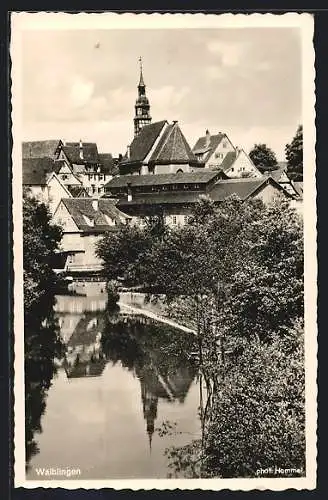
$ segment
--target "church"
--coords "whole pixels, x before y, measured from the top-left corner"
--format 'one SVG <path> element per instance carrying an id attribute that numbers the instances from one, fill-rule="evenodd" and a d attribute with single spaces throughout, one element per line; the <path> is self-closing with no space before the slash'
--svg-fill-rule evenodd
<path id="1" fill-rule="evenodd" d="M 194 205 L 201 196 L 207 196 L 218 205 L 227 197 L 236 194 L 242 201 L 252 197 L 260 198 L 266 203 L 281 195 L 292 198 L 273 178 L 264 176 L 254 167 L 253 171 L 246 167 L 245 152 L 236 149 L 225 134 L 211 136 L 208 131 L 205 137 L 199 139 L 192 150 L 177 121 L 169 123 L 166 119 L 152 123 L 149 100 L 147 98 L 142 66 L 140 58 L 140 75 L 133 122 L 134 138 L 118 165 L 119 175 L 112 178 L 105 186 L 105 197 L 116 198 L 118 209 L 139 221 L 146 216 L 161 213 L 167 224 L 173 226 L 187 223 Z M 223 149 L 218 155 L 219 147 Z M 210 158 L 215 158 L 214 163 Z"/>
<path id="2" fill-rule="evenodd" d="M 162 120 L 157 122 L 152 123 L 152 119 L 150 113 L 150 104 L 146 94 L 146 86 L 144 82 L 142 63 L 140 57 L 140 77 L 138 87 L 138 96 L 135 104 L 134 129 L 134 137 L 119 165 L 119 171 L 120 175 L 150 175 L 194 172 L 205 165 L 198 161 L 181 130 L 177 120 L 170 123 L 166 120 Z"/>

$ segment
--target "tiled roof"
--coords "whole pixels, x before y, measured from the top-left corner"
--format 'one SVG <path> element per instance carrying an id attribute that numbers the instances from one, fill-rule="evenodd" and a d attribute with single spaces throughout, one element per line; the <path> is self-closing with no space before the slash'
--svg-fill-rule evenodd
<path id="1" fill-rule="evenodd" d="M 31 141 L 27 141 L 22 143 L 22 159 L 29 158 L 39 158 L 44 157 L 55 158 L 55 152 L 61 141 L 59 139 L 57 140 Z"/>
<path id="2" fill-rule="evenodd" d="M 184 163 L 197 163 L 197 160 L 183 134 L 177 122 L 173 122 L 175 123 L 168 125 L 162 136 L 151 157 L 149 162 L 152 162 L 157 164 Z"/>
<path id="3" fill-rule="evenodd" d="M 209 140 L 209 145 L 207 142 L 207 137 L 205 136 L 198 139 L 192 150 L 194 154 L 199 153 L 203 153 L 201 154 L 208 153 L 204 156 L 203 161 L 206 162 L 218 146 L 222 140 L 225 136 L 225 134 L 224 134 L 220 132 L 220 133 L 214 135 L 210 135 Z"/>
<path id="4" fill-rule="evenodd" d="M 241 200 L 245 200 L 251 196 L 254 192 L 264 184 L 269 183 L 275 186 L 276 188 L 285 192 L 278 183 L 276 183 L 273 179 L 267 178 L 262 178 L 260 179 L 237 179 L 221 180 L 216 183 L 215 184 L 208 194 L 213 201 L 220 202 L 231 195 L 236 194 Z"/>
<path id="5" fill-rule="evenodd" d="M 230 152 L 228 152 L 225 156 L 220 166 L 220 167 L 223 171 L 227 171 L 234 163 L 237 157 L 237 153 L 234 151 Z"/>
<path id="6" fill-rule="evenodd" d="M 122 175 L 114 178 L 106 184 L 106 189 L 125 187 L 129 185 L 134 186 L 151 186 L 171 184 L 206 184 L 211 181 L 220 176 L 220 172 L 200 170 L 199 171 L 190 173 L 183 173 L 148 175 Z"/>
<path id="7" fill-rule="evenodd" d="M 280 179 L 283 174 L 286 173 L 286 167 L 284 166 L 275 170 L 267 171 L 264 172 L 264 175 L 272 177 L 276 182 L 279 182 Z"/>
<path id="8" fill-rule="evenodd" d="M 108 153 L 100 153 L 98 154 L 100 165 L 101 163 L 101 172 L 107 174 L 114 175 L 118 174 L 119 170 L 112 156 L 112 154 Z"/>
<path id="9" fill-rule="evenodd" d="M 119 224 L 129 217 L 116 208 L 116 200 L 108 199 L 104 198 L 95 200 L 91 198 L 64 198 L 62 201 L 72 217 L 79 230 L 89 232 L 101 232 L 115 230 L 115 226 L 108 224 L 105 215 L 109 217 Z M 89 225 L 85 217 L 93 223 Z M 93 202 L 99 205 L 97 209 L 96 209 Z"/>
<path id="10" fill-rule="evenodd" d="M 79 185 L 66 185 L 67 188 L 74 198 L 86 197 L 90 197 L 86 189 L 83 187 Z"/>
<path id="11" fill-rule="evenodd" d="M 56 172 L 57 167 L 55 163 L 52 159 L 47 157 L 41 158 L 23 158 L 22 164 L 23 170 L 23 185 L 45 185 L 48 177 L 52 172 Z"/>
<path id="12" fill-rule="evenodd" d="M 140 131 L 139 135 L 134 138 L 130 146 L 130 158 L 125 157 L 121 164 L 134 162 L 143 161 L 147 155 L 150 151 L 163 128 L 168 121 L 164 120 L 157 122 L 144 126 Z"/>
<path id="13" fill-rule="evenodd" d="M 88 163 L 99 163 L 99 159 L 97 145 L 96 143 L 82 142 L 83 159 L 80 158 L 80 142 L 68 142 L 61 147 L 67 157 L 71 163 L 81 164 Z"/>

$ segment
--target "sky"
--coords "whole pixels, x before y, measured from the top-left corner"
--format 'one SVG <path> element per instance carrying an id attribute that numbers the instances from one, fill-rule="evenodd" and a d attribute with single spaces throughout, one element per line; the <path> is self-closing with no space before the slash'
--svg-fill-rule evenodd
<path id="1" fill-rule="evenodd" d="M 298 28 L 239 28 L 194 29 L 119 30 L 29 30 L 23 32 L 21 73 L 22 95 L 22 140 L 61 139 L 69 141 L 97 142 L 99 152 L 124 153 L 133 138 L 133 117 L 139 77 L 139 56 L 143 58 L 143 71 L 153 122 L 165 119 L 170 122 L 177 120 L 191 147 L 207 128 L 212 134 L 225 131 L 234 145 L 249 151 L 255 143 L 264 143 L 273 149 L 279 160 L 284 160 L 284 145 L 291 141 L 302 118 L 301 38 Z"/>

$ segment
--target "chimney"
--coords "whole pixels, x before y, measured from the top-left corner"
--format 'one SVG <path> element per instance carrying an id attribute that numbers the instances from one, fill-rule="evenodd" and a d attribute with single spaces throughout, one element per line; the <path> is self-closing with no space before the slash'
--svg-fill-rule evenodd
<path id="1" fill-rule="evenodd" d="M 80 159 L 83 159 L 83 145 L 81 140 L 80 138 L 79 147 L 79 155 Z"/>
<path id="2" fill-rule="evenodd" d="M 173 120 L 173 124 L 175 125 L 178 121 L 179 120 Z"/>
<path id="3" fill-rule="evenodd" d="M 97 199 L 93 199 L 92 202 L 92 207 L 94 211 L 98 211 L 99 204 L 99 200 Z"/>
<path id="4" fill-rule="evenodd" d="M 128 145 L 127 148 L 127 158 L 130 159 L 130 145 Z"/>
<path id="5" fill-rule="evenodd" d="M 210 145 L 210 140 L 211 136 L 209 131 L 207 128 L 206 133 L 206 139 L 205 143 L 206 147 L 209 147 Z"/>
<path id="6" fill-rule="evenodd" d="M 132 201 L 132 197 L 131 182 L 128 182 L 127 185 L 127 193 L 128 191 L 127 198 L 128 202 Z"/>

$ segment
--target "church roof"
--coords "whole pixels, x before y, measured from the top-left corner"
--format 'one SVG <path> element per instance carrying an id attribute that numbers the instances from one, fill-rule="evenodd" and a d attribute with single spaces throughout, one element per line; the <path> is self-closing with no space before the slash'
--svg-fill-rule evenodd
<path id="1" fill-rule="evenodd" d="M 143 161 L 150 151 L 162 130 L 167 121 L 163 120 L 145 126 L 141 129 L 139 134 L 133 140 L 130 146 L 130 158 L 125 157 L 122 162 L 122 164 L 126 163 L 130 163 Z"/>
<path id="2" fill-rule="evenodd" d="M 30 141 L 22 142 L 22 156 L 25 160 L 25 158 L 38 158 L 45 157 L 54 158 L 56 150 L 61 142 L 59 139 L 57 140 Z"/>
<path id="3" fill-rule="evenodd" d="M 207 136 L 200 137 L 197 141 L 192 150 L 194 154 L 205 154 L 203 161 L 206 162 L 218 146 L 222 140 L 226 135 L 226 134 L 220 132 L 217 134 L 209 136 L 209 143 Z"/>
<path id="4" fill-rule="evenodd" d="M 173 124 L 168 125 L 154 151 L 149 161 L 158 164 L 185 163 L 198 163 L 196 158 L 182 132 L 177 122 L 173 122 Z"/>

